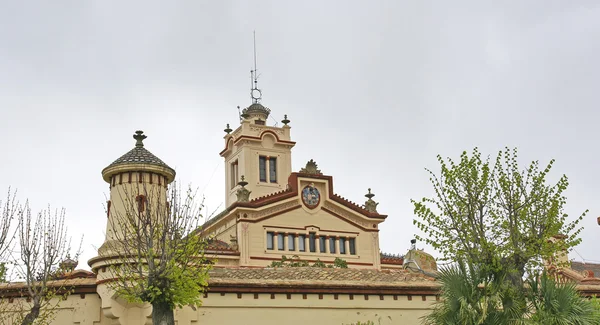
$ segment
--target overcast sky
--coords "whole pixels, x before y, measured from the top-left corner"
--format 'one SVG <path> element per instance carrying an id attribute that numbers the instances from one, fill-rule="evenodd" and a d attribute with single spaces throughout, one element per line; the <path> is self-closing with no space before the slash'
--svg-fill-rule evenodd
<path id="1" fill-rule="evenodd" d="M 437 168 L 436 155 L 456 157 L 477 145 L 485 155 L 494 155 L 505 146 L 518 147 L 523 164 L 535 158 L 544 163 L 555 157 L 554 180 L 564 173 L 570 177 L 567 211 L 573 218 L 588 208 L 590 212 L 584 221 L 583 242 L 570 257 L 580 260 L 600 260 L 597 244 L 600 229 L 595 220 L 600 213 L 600 154 L 598 145 L 600 64 L 600 2 L 594 1 L 422 1 L 0 1 L 0 192 L 11 186 L 18 189 L 21 200 L 29 199 L 34 208 L 65 206 L 72 236 L 85 235 L 79 267 L 85 267 L 103 241 L 106 218 L 103 207 L 109 186 L 101 179 L 101 170 L 134 146 L 133 132 L 141 128 L 148 136 L 145 147 L 176 169 L 179 181 L 199 188 L 206 196 L 209 210 L 217 209 L 224 200 L 224 163 L 218 154 L 222 149 L 225 124 L 238 125 L 237 106 L 249 106 L 249 71 L 252 66 L 252 30 L 256 30 L 263 104 L 271 109 L 274 123 L 288 113 L 296 146 L 293 151 L 293 170 L 299 170 L 310 158 L 315 159 L 323 173 L 333 176 L 336 193 L 361 204 L 368 187 L 372 188 L 381 213 L 390 215 L 381 228 L 381 247 L 384 252 L 405 253 L 414 234 L 411 200 L 433 194 L 424 167 Z"/>

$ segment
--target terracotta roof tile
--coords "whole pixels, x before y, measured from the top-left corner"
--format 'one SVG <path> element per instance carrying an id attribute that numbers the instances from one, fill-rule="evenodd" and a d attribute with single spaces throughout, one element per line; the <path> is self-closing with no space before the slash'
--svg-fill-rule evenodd
<path id="1" fill-rule="evenodd" d="M 594 277 L 600 277 L 600 264 L 594 263 L 589 263 L 573 261 L 571 263 L 571 269 L 576 271 L 582 273 L 585 271 L 592 271 Z"/>
<path id="2" fill-rule="evenodd" d="M 332 284 L 341 284 L 354 286 L 379 285 L 393 286 L 396 285 L 405 285 L 408 283 L 415 283 L 437 286 L 435 280 L 422 274 L 412 272 L 405 270 L 385 270 L 381 271 L 366 269 L 340 269 L 309 267 L 289 267 L 285 268 L 229 268 L 215 269 L 210 272 L 210 283 L 254 283 L 258 282 L 266 284 L 288 284 L 286 285 L 313 283 Z"/>

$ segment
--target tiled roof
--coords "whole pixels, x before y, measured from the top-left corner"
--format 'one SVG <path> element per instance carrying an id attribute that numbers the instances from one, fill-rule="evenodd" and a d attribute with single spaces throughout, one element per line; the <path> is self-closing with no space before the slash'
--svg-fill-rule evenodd
<path id="1" fill-rule="evenodd" d="M 170 167 L 160 159 L 143 147 L 134 147 L 134 148 L 116 160 L 107 167 L 111 167 L 116 165 L 127 164 L 133 164 L 137 163 L 142 164 L 148 164 L 166 167 L 172 169 L 171 167 Z"/>
<path id="2" fill-rule="evenodd" d="M 382 264 L 393 264 L 402 265 L 404 261 L 404 256 L 393 254 L 384 253 L 380 253 L 380 259 Z"/>
<path id="3" fill-rule="evenodd" d="M 212 240 L 208 240 L 208 244 L 207 245 L 206 250 L 213 251 L 236 251 L 229 244 L 221 240 L 215 239 L 210 239 Z"/>
<path id="4" fill-rule="evenodd" d="M 282 268 L 229 268 L 215 269 L 210 272 L 210 284 L 224 283 L 255 284 L 265 284 L 304 285 L 308 283 L 313 284 L 355 286 L 405 286 L 409 284 L 424 286 L 438 286 L 434 279 L 418 273 L 414 273 L 406 270 L 385 270 L 381 271 L 366 269 L 340 269 L 313 267 L 286 267 Z"/>
<path id="5" fill-rule="evenodd" d="M 585 271 L 592 271 L 594 275 L 594 277 L 600 277 L 600 264 L 593 263 L 589 263 L 573 261 L 571 263 L 571 269 L 581 273 Z"/>

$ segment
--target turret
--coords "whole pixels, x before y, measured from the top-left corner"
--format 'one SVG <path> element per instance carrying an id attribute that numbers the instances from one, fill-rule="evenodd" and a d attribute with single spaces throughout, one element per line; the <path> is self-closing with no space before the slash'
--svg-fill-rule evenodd
<path id="1" fill-rule="evenodd" d="M 141 131 L 136 131 L 133 137 L 136 141 L 134 148 L 129 151 L 102 170 L 102 177 L 109 184 L 110 192 L 110 198 L 106 205 L 107 215 L 107 221 L 104 244 L 98 249 L 98 256 L 105 260 L 112 255 L 117 256 L 119 252 L 114 251 L 118 246 L 118 241 L 123 239 L 121 230 L 122 223 L 119 219 L 136 209 L 138 214 L 147 208 L 147 204 L 157 204 L 166 203 L 166 196 L 167 186 L 175 179 L 175 171 L 160 159 L 145 148 L 143 141 L 148 137 Z M 92 265 L 97 257 L 88 262 Z"/>

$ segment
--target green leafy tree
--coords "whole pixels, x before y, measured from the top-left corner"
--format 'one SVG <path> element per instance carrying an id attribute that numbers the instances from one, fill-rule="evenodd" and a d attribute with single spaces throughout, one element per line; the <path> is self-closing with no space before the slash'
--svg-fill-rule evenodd
<path id="1" fill-rule="evenodd" d="M 435 196 L 417 201 L 412 199 L 416 216 L 414 223 L 425 235 L 416 237 L 424 241 L 442 254 L 445 260 L 463 260 L 468 264 L 478 265 L 499 272 L 507 272 L 510 281 L 517 285 L 522 285 L 523 277 L 528 270 L 541 267 L 543 261 L 559 251 L 567 250 L 580 243 L 578 223 L 588 211 L 570 223 L 564 209 L 566 199 L 563 194 L 568 185 L 568 178 L 563 175 L 555 184 L 549 184 L 547 179 L 555 160 L 551 160 L 542 170 L 538 161 L 531 162 L 525 170 L 519 169 L 516 149 L 499 152 L 494 162 L 483 158 L 476 147 L 471 154 L 463 151 L 459 161 L 437 157 L 441 167 L 439 175 L 428 169 Z M 559 234 L 568 235 L 564 241 L 548 241 L 551 237 Z"/>
<path id="2" fill-rule="evenodd" d="M 203 236 L 200 228 L 202 205 L 197 203 L 193 192 L 189 190 L 181 195 L 182 191 L 172 184 L 166 192 L 159 187 L 148 187 L 143 183 L 130 188 L 122 187 L 119 194 L 124 207 L 123 211 L 112 210 L 108 223 L 109 231 L 115 235 L 115 240 L 105 243 L 99 250 L 99 255 L 119 260 L 111 269 L 114 281 L 108 283 L 120 296 L 131 302 L 142 303 L 146 302 L 152 305 L 152 322 L 157 325 L 174 325 L 174 309 L 189 306 L 195 307 L 201 305 L 201 297 L 208 284 L 208 274 L 211 264 L 204 255 L 208 240 Z"/>

